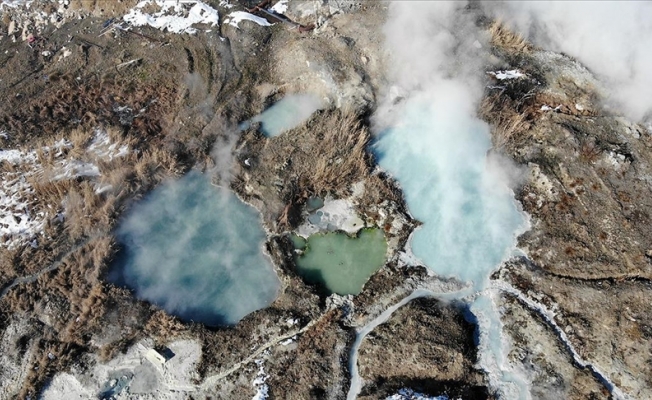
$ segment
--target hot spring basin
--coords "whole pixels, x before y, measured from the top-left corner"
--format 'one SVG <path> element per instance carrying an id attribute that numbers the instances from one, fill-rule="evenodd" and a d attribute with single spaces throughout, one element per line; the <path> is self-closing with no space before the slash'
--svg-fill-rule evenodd
<path id="1" fill-rule="evenodd" d="M 363 229 L 355 239 L 342 232 L 333 232 L 312 235 L 306 240 L 296 236 L 291 239 L 297 249 L 303 249 L 304 253 L 296 258 L 298 273 L 309 282 L 322 285 L 328 292 L 343 295 L 360 293 L 364 285 L 371 276 L 383 266 L 386 260 L 387 244 L 384 234 L 381 229 Z"/>
<path id="2" fill-rule="evenodd" d="M 123 248 L 109 274 L 109 281 L 134 289 L 136 297 L 151 302 L 186 321 L 194 321 L 214 326 L 234 324 L 246 315 L 271 303 L 277 295 L 279 283 L 270 260 L 263 252 L 265 237 L 257 211 L 239 200 L 232 192 L 212 186 L 207 178 L 197 172 L 191 172 L 179 180 L 168 182 L 152 192 L 129 212 L 119 227 L 116 235 Z"/>

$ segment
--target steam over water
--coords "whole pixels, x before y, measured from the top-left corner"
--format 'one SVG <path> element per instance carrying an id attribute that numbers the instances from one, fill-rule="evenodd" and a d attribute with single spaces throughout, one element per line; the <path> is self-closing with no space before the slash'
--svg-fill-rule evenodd
<path id="1" fill-rule="evenodd" d="M 195 171 L 182 178 L 162 185 L 132 209 L 118 229 L 117 236 L 124 248 L 109 277 L 112 281 L 133 288 L 138 298 L 147 300 L 184 319 L 212 325 L 234 324 L 246 315 L 271 303 L 276 298 L 279 282 L 270 261 L 262 252 L 265 238 L 257 211 L 239 200 L 232 192 L 212 186 L 207 178 Z"/>
<path id="2" fill-rule="evenodd" d="M 487 372 L 490 384 L 506 399 L 528 398 L 528 388 L 523 379 L 513 373 L 505 357 L 501 320 L 488 287 L 489 276 L 515 248 L 517 235 L 527 227 L 526 217 L 520 213 L 509 186 L 509 177 L 518 175 L 496 156 L 488 157 L 491 144 L 489 127 L 477 117 L 478 104 L 483 96 L 487 38 L 477 25 L 480 9 L 464 1 L 394 1 L 389 4 L 388 18 L 384 28 L 386 47 L 391 56 L 390 71 L 393 86 L 386 88 L 386 96 L 374 117 L 378 137 L 376 147 L 380 165 L 394 176 L 402 187 L 409 210 L 423 225 L 416 230 L 410 241 L 413 254 L 438 275 L 457 278 L 469 283 L 471 288 L 453 296 L 467 302 L 478 324 L 478 365 Z M 349 398 L 355 398 L 356 387 L 353 383 Z"/>
<path id="3" fill-rule="evenodd" d="M 380 165 L 392 173 L 399 182 L 405 194 L 408 206 L 414 217 L 425 224 L 414 233 L 411 242 L 413 254 L 439 275 L 450 276 L 471 282 L 479 289 L 483 287 L 490 273 L 505 257 L 515 244 L 515 232 L 524 225 L 523 217 L 517 207 L 511 191 L 502 180 L 497 167 L 488 160 L 487 153 L 491 146 L 488 125 L 476 119 L 465 117 L 452 100 L 429 102 L 417 97 L 408 101 L 398 124 L 382 133 L 377 143 Z"/>

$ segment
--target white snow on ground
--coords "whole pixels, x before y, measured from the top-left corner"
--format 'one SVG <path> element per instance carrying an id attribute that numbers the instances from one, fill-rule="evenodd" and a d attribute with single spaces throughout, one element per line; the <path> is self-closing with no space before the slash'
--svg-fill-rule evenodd
<path id="1" fill-rule="evenodd" d="M 420 393 L 416 392 L 411 389 L 400 389 L 398 393 L 386 398 L 386 400 L 449 400 L 449 397 L 445 396 L 445 395 L 433 397 L 427 396 Z"/>
<path id="2" fill-rule="evenodd" d="M 301 236 L 306 237 L 321 231 L 329 231 L 342 230 L 350 234 L 355 233 L 364 227 L 364 221 L 359 217 L 355 211 L 351 200 L 345 199 L 341 199 L 335 200 L 326 198 L 323 206 L 308 216 L 307 220 L 297 229 L 297 234 Z"/>
<path id="3" fill-rule="evenodd" d="M 512 79 L 516 79 L 521 78 L 526 76 L 526 75 L 517 70 L 509 70 L 507 71 L 493 71 L 487 72 L 488 74 L 493 76 L 497 79 L 499 80 Z"/>
<path id="4" fill-rule="evenodd" d="M 618 170 L 622 169 L 626 164 L 627 160 L 625 155 L 610 151 L 605 154 L 605 160 L 606 164 L 611 166 Z"/>
<path id="5" fill-rule="evenodd" d="M 94 397 L 94 393 L 86 388 L 73 376 L 65 372 L 55 375 L 42 397 L 43 400 L 55 399 L 58 394 L 64 395 L 68 398 L 73 399 L 91 399 Z M 57 393 L 57 395 L 53 395 L 53 393 Z"/>
<path id="6" fill-rule="evenodd" d="M 269 26 L 273 25 L 265 19 L 249 13 L 241 11 L 237 11 L 230 13 L 227 17 L 224 22 L 233 26 L 239 29 L 239 23 L 244 20 L 251 21 L 261 26 Z"/>
<path id="7" fill-rule="evenodd" d="M 280 0 L 272 7 L 269 9 L 272 11 L 279 14 L 283 14 L 287 11 L 288 5 L 288 0 Z"/>
<path id="8" fill-rule="evenodd" d="M 32 0 L 1 0 L 0 3 L 0 9 L 4 6 L 5 6 L 13 8 L 23 5 L 29 6 L 34 1 Z"/>
<path id="9" fill-rule="evenodd" d="M 543 111 L 559 111 L 561 109 L 561 105 L 557 106 L 558 107 L 553 108 L 547 105 L 543 105 L 540 110 Z"/>
<path id="10" fill-rule="evenodd" d="M 52 155 L 53 161 L 51 167 L 44 167 L 41 163 L 36 151 L 26 151 L 13 149 L 7 150 L 0 150 L 0 163 L 12 165 L 0 175 L 0 237 L 5 238 L 5 242 L 0 241 L 0 245 L 11 249 L 28 242 L 36 244 L 34 237 L 42 233 L 45 222 L 48 217 L 45 212 L 35 210 L 37 206 L 31 179 L 46 179 L 51 181 L 81 177 L 87 177 L 92 178 L 100 176 L 99 168 L 91 162 L 65 158 L 65 150 L 72 148 L 72 143 L 65 139 L 61 139 L 53 145 L 41 149 L 46 158 Z M 129 151 L 128 146 L 119 146 L 111 142 L 105 130 L 96 129 L 94 138 L 86 151 L 86 156 L 93 160 L 100 158 L 107 161 L 127 155 Z M 97 191 L 107 191 L 107 187 L 98 187 Z M 58 208 L 59 205 L 44 205 L 44 206 Z"/>
<path id="11" fill-rule="evenodd" d="M 113 160 L 115 158 L 124 157 L 129 153 L 129 149 L 127 145 L 125 145 L 118 147 L 118 144 L 112 143 L 107 132 L 102 129 L 95 129 L 95 136 L 88 149 L 91 152 L 95 153 L 99 157 L 109 161 Z"/>
<path id="12" fill-rule="evenodd" d="M 191 26 L 198 24 L 206 24 L 212 26 L 218 25 L 219 21 L 218 11 L 200 0 L 142 0 L 132 10 L 123 17 L 125 21 L 135 26 L 142 26 L 147 25 L 162 30 L 175 33 L 180 33 L 195 34 L 197 30 Z M 143 8 L 147 6 L 158 6 L 160 10 L 151 14 L 143 12 Z"/>
<path id="13" fill-rule="evenodd" d="M 267 400 L 269 396 L 269 387 L 266 383 L 266 381 L 269 377 L 264 368 L 264 361 L 261 359 L 255 360 L 255 362 L 259 368 L 258 373 L 256 377 L 253 382 L 253 385 L 256 390 L 256 394 L 252 398 L 252 400 Z"/>
<path id="14" fill-rule="evenodd" d="M 287 339 L 280 342 L 278 343 L 281 345 L 286 346 L 293 343 L 295 341 L 296 341 L 297 336 L 296 335 L 292 337 Z"/>

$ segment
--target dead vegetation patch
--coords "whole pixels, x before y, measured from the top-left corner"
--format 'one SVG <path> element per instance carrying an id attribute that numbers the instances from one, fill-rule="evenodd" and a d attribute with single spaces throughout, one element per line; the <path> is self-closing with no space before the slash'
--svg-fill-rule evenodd
<path id="1" fill-rule="evenodd" d="M 528 42 L 525 38 L 509 29 L 502 21 L 494 21 L 489 27 L 488 31 L 491 37 L 491 42 L 492 46 L 498 47 L 513 53 L 529 53 L 533 48 L 532 44 Z"/>
<path id="2" fill-rule="evenodd" d="M 371 170 L 371 160 L 366 148 L 370 138 L 368 130 L 361 125 L 356 115 L 343 112 L 339 110 L 317 112 L 305 125 L 270 139 L 265 138 L 255 130 L 251 130 L 244 135 L 237 158 L 241 163 L 241 172 L 232 183 L 235 190 L 247 199 L 256 196 L 262 198 L 277 198 L 276 207 L 262 214 L 272 214 L 288 226 L 297 221 L 292 216 L 297 205 L 303 204 L 310 196 L 320 196 L 331 194 L 340 197 L 349 196 L 352 184 L 367 176 Z M 252 176 L 256 176 L 255 182 L 259 188 L 252 188 L 250 182 Z"/>
<path id="3" fill-rule="evenodd" d="M 389 184 L 386 176 L 373 173 L 374 160 L 368 149 L 371 134 L 355 113 L 339 110 L 325 110 L 316 113 L 306 124 L 273 138 L 266 138 L 254 129 L 247 131 L 237 147 L 238 171 L 232 185 L 235 191 L 248 201 L 258 202 L 269 227 L 283 229 L 294 227 L 299 223 L 300 208 L 310 196 L 330 196 L 337 198 L 345 198 L 351 195 L 353 184 L 364 181 L 366 201 L 376 204 L 384 200 L 401 200 L 400 193 Z"/>
<path id="4" fill-rule="evenodd" d="M 87 82 L 81 82 L 70 74 L 55 74 L 49 77 L 50 82 L 56 83 L 56 89 L 49 91 L 43 95 L 28 99 L 23 99 L 13 107 L 7 107 L 0 114 L 0 128 L 12 133 L 8 140 L 14 145 L 32 142 L 37 138 L 52 137 L 66 131 L 77 129 L 91 129 L 99 125 L 121 127 L 126 133 L 143 140 L 164 134 L 168 119 L 173 111 L 174 106 L 178 100 L 176 87 L 164 81 L 155 83 L 143 84 L 115 75 L 107 75 L 101 78 L 90 76 Z"/>

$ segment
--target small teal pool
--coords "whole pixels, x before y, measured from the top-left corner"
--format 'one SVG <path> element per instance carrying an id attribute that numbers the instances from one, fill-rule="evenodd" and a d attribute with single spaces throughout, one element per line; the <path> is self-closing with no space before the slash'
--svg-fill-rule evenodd
<path id="1" fill-rule="evenodd" d="M 279 282 L 270 260 L 263 252 L 265 238 L 258 212 L 238 199 L 232 192 L 214 187 L 206 177 L 197 172 L 192 172 L 178 180 L 168 182 L 152 192 L 129 212 L 115 233 L 122 249 L 109 274 L 110 281 L 133 289 L 138 298 L 149 301 L 184 320 L 199 322 L 212 326 L 234 324 L 251 312 L 268 306 L 277 296 Z"/>
<path id="2" fill-rule="evenodd" d="M 312 235 L 307 240 L 297 236 L 290 236 L 295 248 L 304 252 L 296 258 L 298 273 L 309 282 L 322 285 L 330 293 L 336 293 L 342 295 L 359 294 L 370 277 L 384 265 L 386 260 L 387 244 L 384 234 L 381 229 L 362 229 L 356 237 L 351 237 L 345 233 L 339 232 L 333 232 Z"/>

